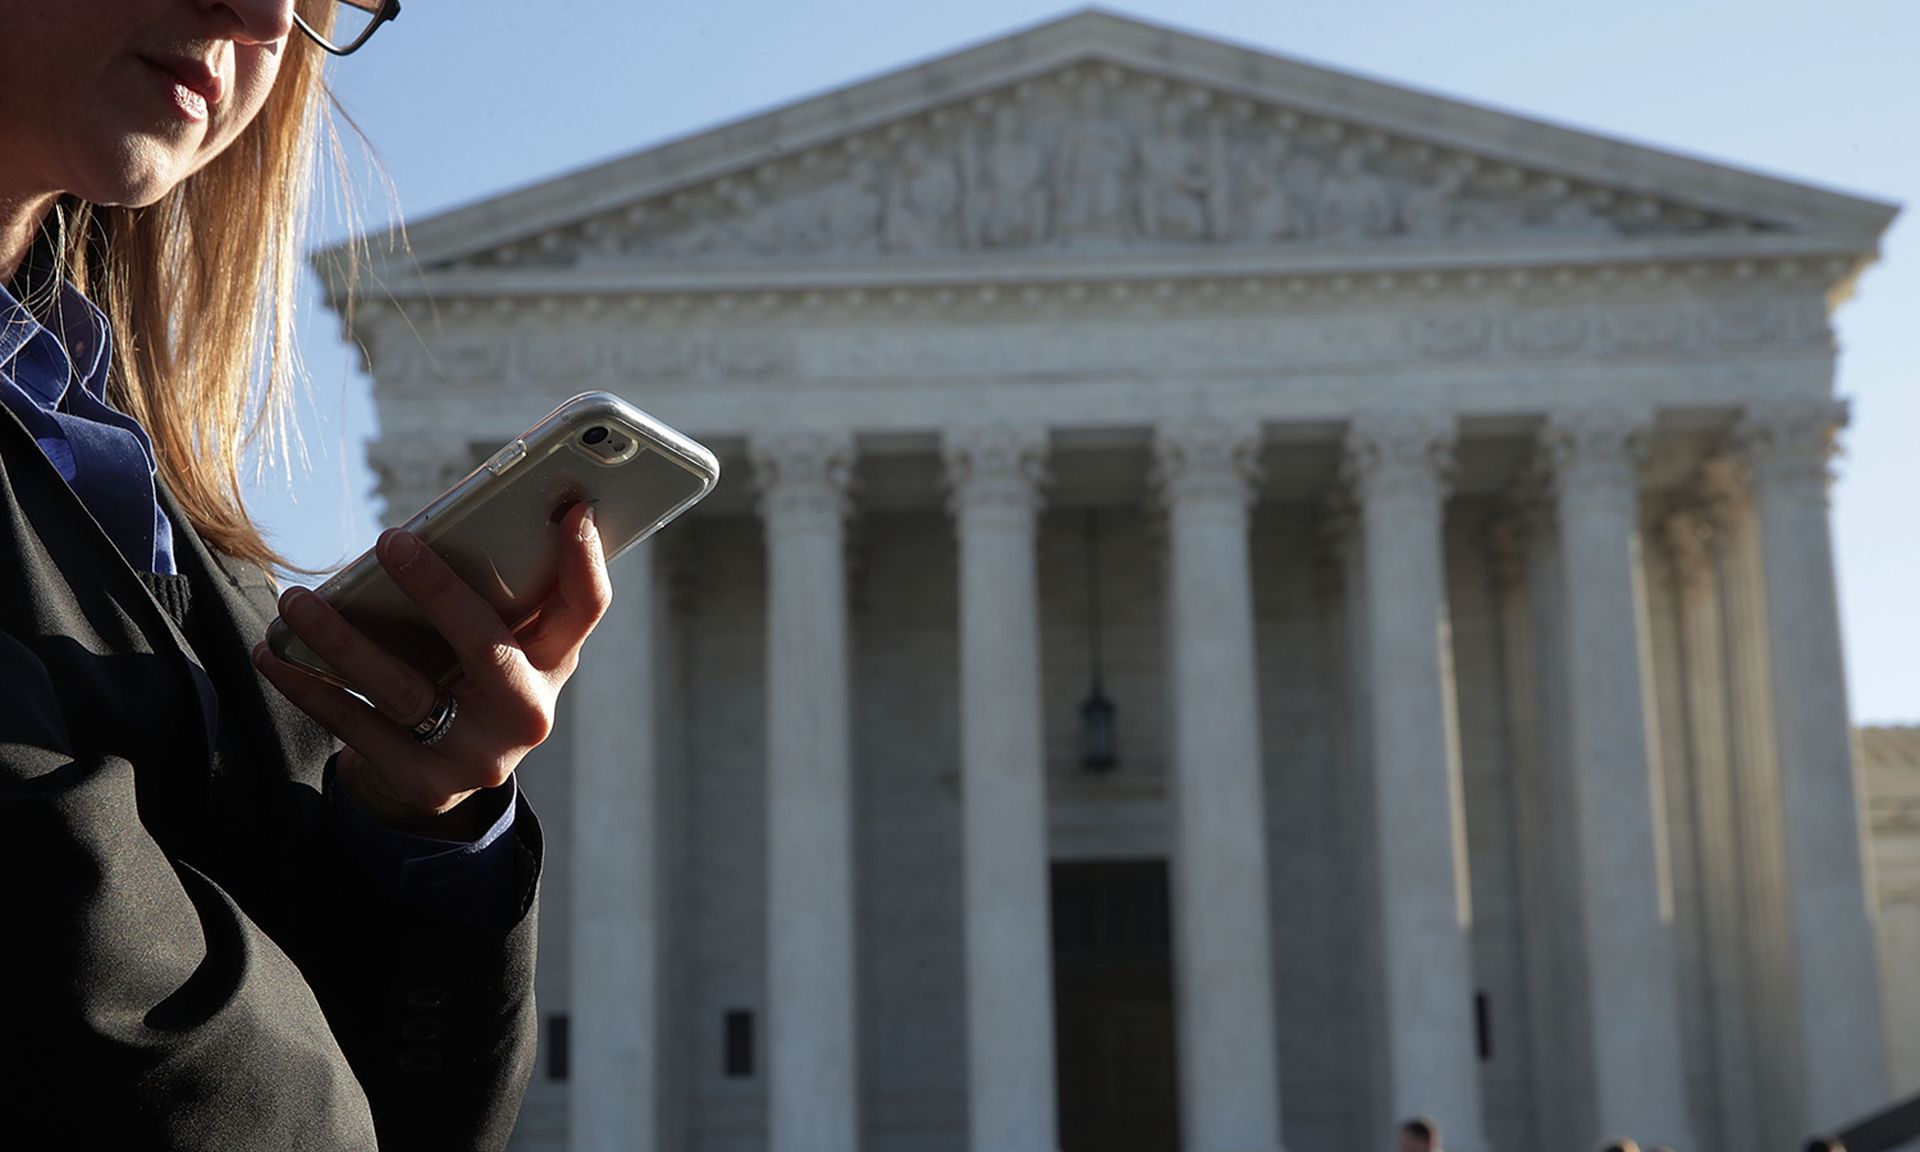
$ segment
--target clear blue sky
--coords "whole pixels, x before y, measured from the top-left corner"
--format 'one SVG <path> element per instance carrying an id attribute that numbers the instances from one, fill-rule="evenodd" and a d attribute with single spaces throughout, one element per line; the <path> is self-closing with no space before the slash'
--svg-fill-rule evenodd
<path id="1" fill-rule="evenodd" d="M 1338 69 L 1920 208 L 1920 3 L 1913 0 L 1617 0 L 1609 4 L 1500 0 L 1139 0 L 1105 7 Z M 995 0 L 943 5 L 867 0 L 706 0 L 694 5 L 613 0 L 408 0 L 403 16 L 333 72 L 336 90 L 391 173 L 399 211 L 416 218 L 1072 12 L 1078 6 Z M 1834 506 L 1854 715 L 1862 722 L 1920 721 L 1920 530 L 1920 400 L 1911 384 L 1914 319 L 1920 308 L 1920 226 L 1904 214 L 1887 237 L 1882 260 L 1839 314 L 1840 391 L 1856 403 Z M 309 311 L 303 342 L 313 385 L 302 415 L 311 469 L 260 485 L 255 511 L 297 563 L 334 564 L 365 547 L 377 530 L 362 446 L 375 430 L 368 380 L 353 368 L 331 316 Z M 376 195 L 366 209 L 377 218 L 386 210 Z"/>

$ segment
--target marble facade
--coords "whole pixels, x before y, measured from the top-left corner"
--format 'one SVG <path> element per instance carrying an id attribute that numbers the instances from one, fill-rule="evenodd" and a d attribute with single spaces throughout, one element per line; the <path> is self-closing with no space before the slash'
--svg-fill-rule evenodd
<path id="1" fill-rule="evenodd" d="M 616 571 L 619 599 L 555 739 L 521 774 L 548 826 L 541 1011 L 566 1020 L 564 1081 L 548 1048 L 517 1148 L 1051 1152 L 1084 1116 L 1056 1073 L 1058 867 L 1069 862 L 1165 861 L 1171 1039 L 1126 1067 L 1167 1080 L 1187 1152 L 1329 1152 L 1385 1146 L 1396 1117 L 1435 1115 L 1454 1149 L 1585 1149 L 1607 1133 L 1704 1152 L 1775 1148 L 1884 1104 L 1890 1090 L 1873 902 L 1849 739 L 1826 507 L 1827 463 L 1847 410 L 1833 398 L 1832 312 L 1875 251 L 1893 208 L 1458 104 L 1091 12 L 410 226 L 417 265 L 355 314 L 383 421 L 372 456 L 391 510 L 415 507 L 565 395 L 613 389 L 717 449 L 728 472 L 718 493 Z M 1119 712 L 1120 766 L 1099 776 L 1078 768 L 1075 731 L 1090 658 L 1088 569 L 1098 572 L 1104 678 Z"/>

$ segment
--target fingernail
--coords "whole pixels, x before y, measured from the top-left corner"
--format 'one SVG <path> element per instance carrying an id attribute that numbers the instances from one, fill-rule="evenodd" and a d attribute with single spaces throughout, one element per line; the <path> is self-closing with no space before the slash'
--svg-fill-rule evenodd
<path id="1" fill-rule="evenodd" d="M 396 531 L 390 536 L 387 546 L 387 556 L 398 568 L 405 568 L 417 558 L 419 551 L 418 539 L 406 531 Z"/>
<path id="2" fill-rule="evenodd" d="M 596 535 L 595 526 L 596 517 L 594 508 L 590 503 L 585 509 L 580 519 L 578 529 L 578 539 L 584 542 L 594 539 Z"/>
<path id="3" fill-rule="evenodd" d="M 288 594 L 283 605 L 283 614 L 289 623 L 303 625 L 311 623 L 318 614 L 315 594 L 305 589 L 295 589 Z"/>
<path id="4" fill-rule="evenodd" d="M 251 652 L 251 659 L 253 664 L 258 667 L 264 667 L 270 651 L 267 645 L 263 642 L 255 645 Z"/>

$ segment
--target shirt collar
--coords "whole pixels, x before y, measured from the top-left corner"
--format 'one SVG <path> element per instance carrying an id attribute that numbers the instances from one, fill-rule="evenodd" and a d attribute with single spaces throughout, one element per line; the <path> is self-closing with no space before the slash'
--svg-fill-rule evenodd
<path id="1" fill-rule="evenodd" d="M 64 278 L 48 320 L 52 329 L 0 284 L 0 371 L 6 371 L 20 385 L 50 407 L 59 404 L 69 384 L 77 380 L 88 393 L 103 401 L 111 346 L 110 328 L 104 313 Z M 25 353 L 46 367 L 46 371 L 20 372 L 16 363 Z"/>

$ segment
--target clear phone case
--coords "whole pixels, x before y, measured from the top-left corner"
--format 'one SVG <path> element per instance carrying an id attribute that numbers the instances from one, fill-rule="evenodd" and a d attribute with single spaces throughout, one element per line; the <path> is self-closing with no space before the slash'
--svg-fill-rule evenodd
<path id="1" fill-rule="evenodd" d="M 609 560 L 653 533 L 712 491 L 720 475 L 717 461 L 708 449 L 610 393 L 594 392 L 574 397 L 501 449 L 404 524 L 498 610 L 503 620 L 516 630 L 528 623 L 554 587 L 560 543 L 558 523 L 576 502 L 591 502 Z M 437 631 L 394 584 L 370 549 L 315 590 L 374 642 L 443 684 L 459 672 L 458 660 Z M 268 645 L 276 655 L 340 683 L 339 677 L 277 618 L 269 628 Z"/>

